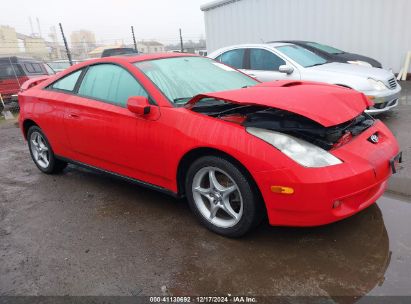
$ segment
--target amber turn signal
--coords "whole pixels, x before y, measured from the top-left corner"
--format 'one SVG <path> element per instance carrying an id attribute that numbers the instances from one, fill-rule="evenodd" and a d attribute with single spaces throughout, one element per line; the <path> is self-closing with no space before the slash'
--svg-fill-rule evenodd
<path id="1" fill-rule="evenodd" d="M 276 193 L 285 194 L 292 194 L 294 193 L 294 189 L 290 187 L 278 186 L 271 186 L 271 188 L 270 188 L 272 192 Z"/>

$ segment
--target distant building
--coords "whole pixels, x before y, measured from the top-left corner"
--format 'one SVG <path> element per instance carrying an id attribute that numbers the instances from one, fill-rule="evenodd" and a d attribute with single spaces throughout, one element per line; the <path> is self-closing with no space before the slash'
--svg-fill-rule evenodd
<path id="1" fill-rule="evenodd" d="M 25 36 L 23 41 L 24 45 L 25 53 L 37 59 L 45 59 L 49 57 L 49 48 L 48 48 L 44 39 L 40 37 L 37 37 Z"/>
<path id="2" fill-rule="evenodd" d="M 165 46 L 162 44 L 156 41 L 141 41 L 137 42 L 137 48 L 139 52 L 144 53 L 158 53 L 165 52 Z"/>
<path id="3" fill-rule="evenodd" d="M 3 55 L 13 55 L 19 53 L 19 44 L 17 36 L 17 34 L 14 28 L 7 26 L 0 26 L 0 54 Z"/>
<path id="4" fill-rule="evenodd" d="M 65 51 L 64 48 L 58 44 L 57 39 L 53 42 L 49 42 L 45 41 L 42 37 L 35 35 L 27 35 L 20 33 L 16 32 L 14 28 L 9 26 L 0 26 L 0 55 L 7 56 L 15 56 L 32 57 L 39 60 L 46 60 L 53 59 L 61 57 L 61 50 Z"/>
<path id="5" fill-rule="evenodd" d="M 86 30 L 79 30 L 77 31 L 73 31 L 70 36 L 71 46 L 71 51 L 78 57 L 87 57 L 87 54 L 96 47 L 96 42 L 95 35 L 93 32 Z"/>

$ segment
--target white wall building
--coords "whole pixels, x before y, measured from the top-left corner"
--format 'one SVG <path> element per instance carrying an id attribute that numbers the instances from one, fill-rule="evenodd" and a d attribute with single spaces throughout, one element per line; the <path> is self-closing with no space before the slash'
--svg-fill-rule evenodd
<path id="1" fill-rule="evenodd" d="M 207 42 L 207 50 L 211 52 L 221 47 L 242 43 L 257 43 L 278 40 L 303 40 L 314 41 L 328 44 L 343 50 L 371 57 L 380 61 L 385 68 L 392 68 L 394 72 L 398 72 L 403 65 L 407 51 L 411 51 L 411 0 L 219 0 L 201 6 L 201 10 L 204 11 Z"/>

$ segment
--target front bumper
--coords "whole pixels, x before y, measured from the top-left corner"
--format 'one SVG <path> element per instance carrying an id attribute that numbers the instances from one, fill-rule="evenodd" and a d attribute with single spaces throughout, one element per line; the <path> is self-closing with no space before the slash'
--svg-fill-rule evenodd
<path id="1" fill-rule="evenodd" d="M 387 127 L 377 120 L 375 125 L 358 136 L 345 145 L 333 151 L 334 155 L 343 160 L 343 164 L 321 168 L 306 168 L 301 166 L 297 168 L 285 168 L 281 170 L 261 172 L 257 174 L 255 178 L 263 196 L 266 206 L 270 225 L 299 226 L 316 226 L 331 223 L 348 217 L 366 208 L 375 202 L 385 191 L 388 179 L 391 174 L 390 160 L 398 153 L 399 149 L 397 142 Z M 274 193 L 269 190 L 272 185 L 279 185 L 294 188 L 294 194 L 284 194 Z M 376 144 L 372 143 L 366 139 L 377 132 L 381 140 Z M 339 206 L 335 207 L 337 201 Z"/>
<path id="2" fill-rule="evenodd" d="M 371 98 L 375 105 L 369 108 L 365 112 L 371 115 L 382 113 L 390 110 L 398 105 L 399 98 L 400 98 L 401 87 L 398 83 L 396 89 L 390 90 L 380 91 L 364 92 L 364 94 Z"/>

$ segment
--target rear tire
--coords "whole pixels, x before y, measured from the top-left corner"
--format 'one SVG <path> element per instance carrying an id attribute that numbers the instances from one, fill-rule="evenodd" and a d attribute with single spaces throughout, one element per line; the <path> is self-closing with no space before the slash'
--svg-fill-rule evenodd
<path id="1" fill-rule="evenodd" d="M 67 163 L 56 158 L 51 146 L 47 138 L 40 128 L 36 126 L 31 126 L 28 131 L 27 136 L 30 154 L 34 162 L 40 171 L 47 174 L 53 174 L 61 172 L 67 165 Z"/>
<path id="2" fill-rule="evenodd" d="M 191 209 L 201 223 L 210 230 L 221 235 L 229 237 L 239 237 L 244 235 L 261 222 L 264 214 L 262 203 L 251 182 L 238 166 L 223 157 L 213 156 L 205 156 L 194 161 L 188 170 L 185 183 L 185 191 Z"/>

